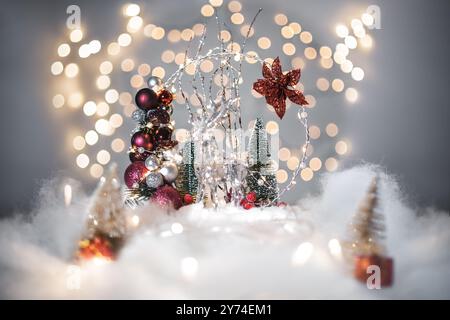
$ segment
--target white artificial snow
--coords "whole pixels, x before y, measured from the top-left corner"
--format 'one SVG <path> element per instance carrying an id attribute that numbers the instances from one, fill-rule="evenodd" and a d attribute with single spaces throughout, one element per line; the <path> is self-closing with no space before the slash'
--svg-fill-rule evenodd
<path id="1" fill-rule="evenodd" d="M 405 204 L 397 184 L 391 177 L 380 173 L 380 208 L 386 217 L 388 254 L 394 258 L 395 272 L 394 287 L 378 290 L 369 290 L 365 285 L 354 280 L 349 267 L 340 256 L 338 242 L 330 239 L 344 239 L 349 223 L 375 172 L 381 172 L 376 168 L 364 166 L 324 176 L 320 196 L 304 196 L 297 205 L 284 208 L 253 209 L 249 211 L 231 207 L 216 211 L 203 209 L 198 205 L 189 206 L 168 214 L 155 207 L 148 206 L 129 213 L 130 225 L 136 224 L 118 260 L 112 263 L 92 262 L 80 267 L 73 265 L 70 260 L 84 225 L 87 199 L 78 188 L 74 188 L 72 204 L 66 208 L 61 187 L 56 182 L 45 185 L 39 197 L 39 205 L 30 217 L 0 221 L 0 298 L 70 298 L 181 299 L 320 299 L 450 298 L 450 218 L 448 213 L 431 210 L 413 210 Z M 301 194 L 301 183 L 297 192 Z"/>

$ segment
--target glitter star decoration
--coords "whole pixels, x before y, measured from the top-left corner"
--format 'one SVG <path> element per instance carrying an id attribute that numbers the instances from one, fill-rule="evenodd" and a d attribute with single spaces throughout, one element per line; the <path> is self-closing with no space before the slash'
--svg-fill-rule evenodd
<path id="1" fill-rule="evenodd" d="M 303 93 L 299 90 L 294 89 L 294 86 L 298 84 L 301 74 L 301 70 L 297 69 L 291 70 L 285 74 L 283 74 L 279 56 L 272 62 L 272 68 L 270 69 L 266 62 L 263 64 L 262 73 L 264 79 L 258 79 L 253 85 L 254 90 L 265 97 L 268 104 L 274 107 L 276 113 L 281 120 L 286 112 L 286 100 L 287 98 L 294 103 L 303 106 L 308 104 Z"/>

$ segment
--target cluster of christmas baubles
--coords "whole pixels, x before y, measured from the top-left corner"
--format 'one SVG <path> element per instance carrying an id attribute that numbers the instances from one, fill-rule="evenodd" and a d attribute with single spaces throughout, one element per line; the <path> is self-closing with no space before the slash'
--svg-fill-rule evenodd
<path id="1" fill-rule="evenodd" d="M 176 209 L 181 200 L 177 191 L 172 187 L 172 183 L 176 180 L 178 173 L 177 165 L 169 159 L 164 159 L 163 150 L 171 149 L 177 145 L 177 141 L 172 140 L 173 127 L 171 123 L 171 116 L 173 112 L 172 102 L 174 98 L 174 93 L 170 90 L 164 87 L 161 79 L 153 76 L 147 80 L 148 88 L 139 89 L 136 95 L 135 100 L 136 104 L 139 109 L 134 112 L 132 117 L 140 124 L 131 137 L 131 146 L 129 152 L 129 156 L 131 163 L 125 171 L 124 180 L 128 188 L 147 188 L 155 190 L 154 196 L 163 202 L 166 197 Z"/>

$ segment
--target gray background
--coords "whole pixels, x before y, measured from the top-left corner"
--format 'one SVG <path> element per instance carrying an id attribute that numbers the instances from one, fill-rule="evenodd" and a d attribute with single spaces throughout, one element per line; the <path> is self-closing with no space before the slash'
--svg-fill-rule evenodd
<path id="1" fill-rule="evenodd" d="M 448 1 L 401 0 L 395 1 L 307 1 L 291 0 L 271 1 L 244 1 L 244 12 L 255 12 L 261 5 L 265 10 L 257 28 L 258 32 L 270 34 L 278 30 L 271 21 L 277 11 L 287 12 L 292 21 L 298 21 L 315 35 L 315 44 L 334 46 L 337 40 L 333 27 L 339 22 L 348 22 L 349 17 L 354 17 L 370 4 L 381 6 L 382 29 L 374 31 L 375 47 L 369 54 L 356 60 L 366 71 L 366 79 L 355 86 L 360 93 L 360 100 L 355 106 L 348 106 L 342 96 L 326 96 L 319 100 L 317 108 L 311 112 L 313 122 L 326 123 L 335 118 L 344 134 L 352 141 L 352 153 L 343 159 L 343 168 L 366 161 L 386 166 L 388 172 L 397 176 L 412 202 L 422 206 L 431 205 L 450 210 L 449 156 L 448 145 L 450 113 L 448 99 L 449 49 L 448 32 L 450 25 L 448 18 L 450 6 Z M 83 126 L 83 118 L 61 118 L 51 106 L 49 98 L 53 95 L 49 73 L 50 62 L 56 59 L 55 52 L 59 39 L 63 39 L 66 6 L 77 3 L 82 9 L 82 23 L 88 26 L 91 38 L 110 39 L 123 30 L 123 20 L 118 13 L 124 1 L 2 1 L 0 16 L 0 72 L 1 76 L 0 95 L 2 104 L 0 122 L 2 156 L 0 160 L 0 213 L 4 215 L 15 210 L 28 210 L 35 202 L 41 181 L 61 174 L 82 180 L 91 189 L 94 182 L 72 166 L 74 155 L 68 153 L 66 134 L 72 120 Z M 152 20 L 168 29 L 189 27 L 202 20 L 198 13 L 203 1 L 137 1 Z M 289 119 L 282 123 L 281 133 L 285 140 L 296 133 L 296 121 Z M 141 58 L 151 57 L 154 51 L 163 49 L 166 45 L 153 43 L 139 50 Z M 332 155 L 333 144 L 319 141 L 316 151 L 325 156 Z M 302 192 L 318 190 L 313 182 L 289 195 L 288 201 L 300 197 Z M 128 119 L 120 134 L 125 137 L 134 124 Z M 250 107 L 243 115 L 247 122 L 256 116 Z M 125 154 L 115 158 L 123 168 L 127 162 Z M 262 113 L 267 121 L 274 118 L 261 107 L 256 113 Z M 304 70 L 305 82 L 317 74 Z M 260 71 L 256 69 L 249 79 L 255 79 Z M 181 122 L 184 114 L 180 113 L 174 117 Z"/>

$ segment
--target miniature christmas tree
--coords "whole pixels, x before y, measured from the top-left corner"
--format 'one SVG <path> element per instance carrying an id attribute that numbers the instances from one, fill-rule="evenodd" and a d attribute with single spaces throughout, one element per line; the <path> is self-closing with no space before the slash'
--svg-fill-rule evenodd
<path id="1" fill-rule="evenodd" d="M 82 239 L 79 243 L 79 247 L 76 255 L 77 259 L 86 260 L 94 258 L 100 258 L 108 260 L 115 259 L 120 249 L 124 243 L 126 234 L 126 218 L 121 191 L 121 187 L 117 175 L 117 167 L 115 164 L 111 166 L 109 174 L 106 178 L 101 179 L 92 199 L 92 203 L 89 212 L 87 223 L 86 231 Z"/>
<path id="2" fill-rule="evenodd" d="M 183 161 L 179 167 L 180 171 L 176 182 L 177 189 L 182 197 L 185 204 L 196 202 L 196 198 L 198 189 L 198 179 L 195 172 L 195 146 L 193 141 L 189 140 L 184 146 L 182 152 Z"/>
<path id="3" fill-rule="evenodd" d="M 258 118 L 255 123 L 254 127 L 249 140 L 248 171 L 246 181 L 247 201 L 253 203 L 257 206 L 266 205 L 270 204 L 276 200 L 278 196 L 278 188 L 270 154 L 268 136 L 262 120 Z"/>
<path id="4" fill-rule="evenodd" d="M 378 266 L 381 272 L 380 279 L 380 285 L 387 286 L 391 285 L 393 281 L 393 260 L 385 256 L 386 250 L 382 242 L 384 238 L 385 225 L 384 224 L 384 217 L 378 210 L 378 191 L 377 178 L 375 177 L 372 181 L 366 195 L 361 202 L 350 226 L 351 235 L 351 240 L 344 243 L 344 255 L 354 266 L 354 277 L 362 282 L 366 282 L 370 274 L 368 266 Z"/>

